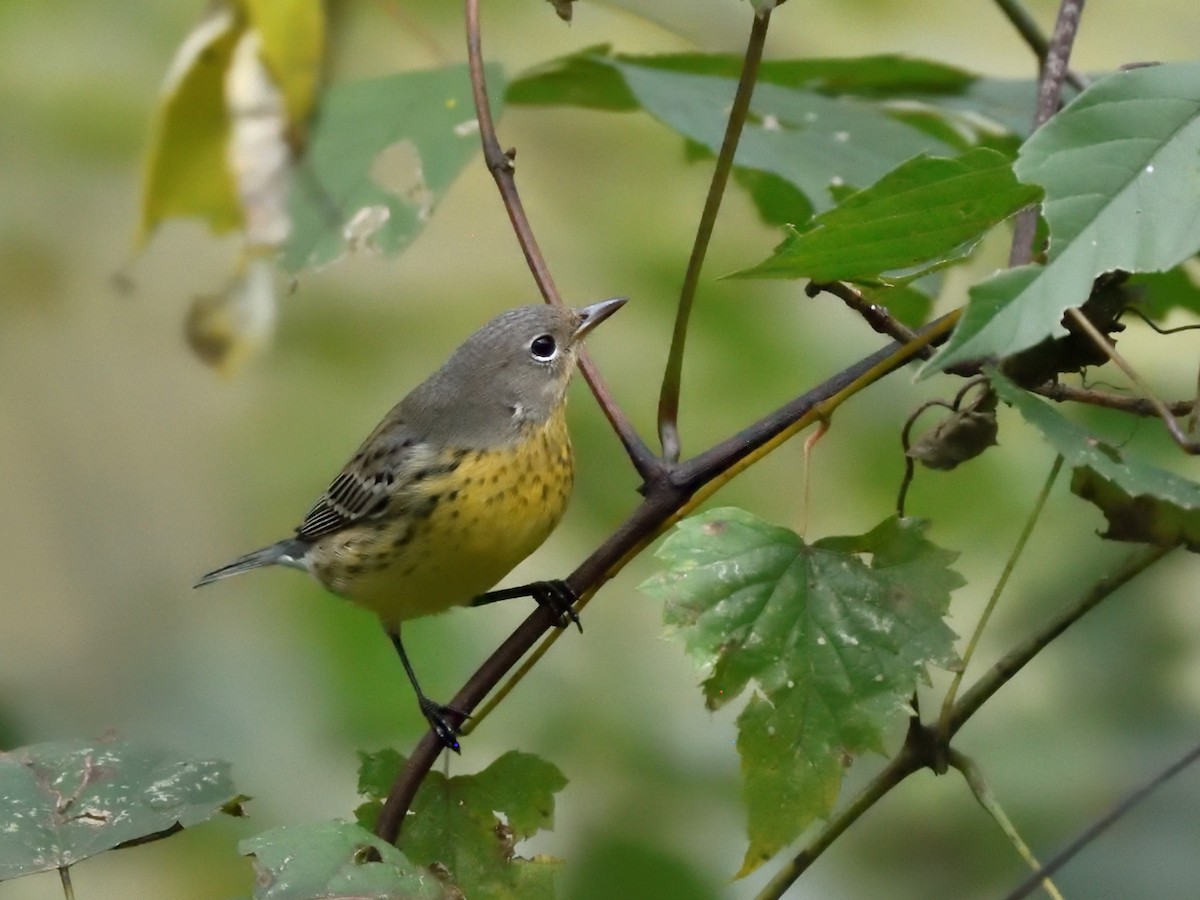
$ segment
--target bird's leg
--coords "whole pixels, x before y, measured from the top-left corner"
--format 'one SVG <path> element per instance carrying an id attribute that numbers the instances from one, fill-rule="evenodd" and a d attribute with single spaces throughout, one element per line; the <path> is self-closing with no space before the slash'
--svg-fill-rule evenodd
<path id="1" fill-rule="evenodd" d="M 556 625 L 561 628 L 573 622 L 582 633 L 580 618 L 573 607 L 578 598 L 578 594 L 563 580 L 551 580 L 535 582 L 525 585 L 493 591 L 477 596 L 471 601 L 470 606 L 477 607 L 500 601 L 527 596 L 531 597 L 540 605 L 549 607 L 557 616 Z"/>
<path id="2" fill-rule="evenodd" d="M 465 716 L 462 711 L 436 703 L 426 696 L 420 686 L 402 643 L 399 626 L 394 629 L 388 629 L 387 633 L 397 652 L 416 695 L 420 710 L 440 743 L 445 747 L 456 752 L 460 752 L 460 746 L 456 736 L 460 733 L 460 728 L 445 717 L 447 713 Z"/>

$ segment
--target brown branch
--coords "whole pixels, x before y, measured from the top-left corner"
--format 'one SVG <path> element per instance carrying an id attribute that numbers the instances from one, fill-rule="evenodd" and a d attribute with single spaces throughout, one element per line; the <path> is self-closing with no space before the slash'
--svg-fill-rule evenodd
<path id="1" fill-rule="evenodd" d="M 1044 67 L 1049 51 L 1049 42 L 1032 17 L 1017 0 L 995 0 L 997 5 L 1034 53 L 1039 62 L 1039 67 Z M 1079 91 L 1084 90 L 1087 85 L 1086 79 L 1067 69 L 1066 80 Z"/>
<path id="2" fill-rule="evenodd" d="M 504 151 L 499 142 L 489 103 L 482 52 L 478 0 L 465 0 L 466 36 L 471 85 L 485 162 L 494 179 L 520 246 L 539 290 L 546 302 L 555 305 L 563 305 L 562 300 L 534 235 L 516 186 L 513 162 L 516 150 Z M 587 353 L 584 349 L 579 356 L 579 368 L 603 412 L 621 441 L 631 461 L 643 479 L 653 477 L 663 466 L 636 431 L 615 400 Z"/>
<path id="3" fill-rule="evenodd" d="M 892 316 L 884 306 L 868 302 L 859 291 L 844 283 L 835 281 L 824 283 L 811 282 L 805 289 L 805 293 L 811 298 L 822 292 L 829 293 L 839 298 L 851 309 L 859 314 L 873 330 L 900 343 L 906 343 L 914 339 L 915 333 Z M 925 348 L 922 352 L 922 358 L 928 358 L 933 355 L 931 348 Z"/>
<path id="4" fill-rule="evenodd" d="M 1190 454 L 1200 453 L 1200 441 L 1193 440 L 1183 430 L 1165 403 L 1155 395 L 1133 366 L 1124 359 L 1112 343 L 1091 321 L 1080 309 L 1074 307 L 1067 310 L 1067 317 L 1073 321 L 1109 359 L 1123 371 L 1140 391 L 1164 424 L 1172 438 L 1182 450 Z"/>
<path id="5" fill-rule="evenodd" d="M 1158 417 L 1159 412 L 1151 401 L 1147 398 L 1126 396 L 1054 382 L 1050 382 L 1033 389 L 1033 392 L 1057 402 L 1076 402 L 1115 410 L 1142 417 Z M 1167 410 L 1174 416 L 1184 416 L 1190 414 L 1195 407 L 1195 401 L 1183 400 L 1165 404 Z"/>
<path id="6" fill-rule="evenodd" d="M 1085 0 L 1062 0 L 1054 30 L 1043 64 L 1039 85 L 1037 106 L 1033 123 L 1034 131 L 1051 118 L 1057 111 L 1060 105 L 1062 89 Z M 1021 211 L 1016 218 L 1009 262 L 1010 266 L 1024 265 L 1032 260 L 1034 255 L 1033 241 L 1035 236 L 1037 221 L 1037 206 L 1030 206 Z"/>

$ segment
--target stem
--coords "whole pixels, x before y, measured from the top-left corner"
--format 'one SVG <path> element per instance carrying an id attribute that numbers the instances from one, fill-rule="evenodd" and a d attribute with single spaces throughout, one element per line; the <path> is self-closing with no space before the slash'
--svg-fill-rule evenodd
<path id="1" fill-rule="evenodd" d="M 893 317 L 885 307 L 868 302 L 858 290 L 842 282 L 817 283 L 813 282 L 806 287 L 805 292 L 811 298 L 822 292 L 827 292 L 839 298 L 851 309 L 859 314 L 873 330 L 901 343 L 905 343 L 914 339 L 915 333 Z M 933 354 L 930 350 L 922 355 L 927 358 Z"/>
<path id="2" fill-rule="evenodd" d="M 856 820 L 872 805 L 908 776 L 925 767 L 934 768 L 945 751 L 940 743 L 940 737 L 924 726 L 914 717 L 910 722 L 907 738 L 899 753 L 871 781 L 847 808 L 831 818 L 811 842 L 778 873 L 755 900 L 775 900 Z M 1145 547 L 1131 557 L 1113 574 L 1100 580 L 1078 601 L 1066 609 L 1039 632 L 1006 656 L 971 688 L 956 705 L 950 721 L 950 735 L 955 734 L 994 693 L 1041 650 L 1099 602 L 1163 556 L 1173 548 Z M 1041 881 L 1040 872 L 1033 884 Z"/>
<path id="3" fill-rule="evenodd" d="M 1041 865 L 1021 837 L 999 804 L 976 763 L 970 757 L 951 749 L 949 755 L 949 763 L 961 773 L 979 803 L 998 825 L 1022 858 L 1036 874 L 1043 872 Z M 1043 873 L 1040 883 L 1053 900 L 1063 900 L 1063 897 L 1051 880 Z"/>
<path id="4" fill-rule="evenodd" d="M 961 682 L 977 647 L 979 640 L 1014 569 L 1043 511 L 1050 492 L 1062 468 L 1063 456 L 1058 454 L 1019 536 L 1012 550 L 992 593 L 964 651 L 960 666 L 955 673 L 941 708 L 938 727 L 939 741 L 943 746 L 949 747 L 949 721 Z"/>
<path id="5" fill-rule="evenodd" d="M 1131 365 L 1116 351 L 1115 347 L 1096 327 L 1079 308 L 1072 307 L 1066 312 L 1072 319 L 1089 337 L 1126 375 L 1144 396 L 1166 427 L 1173 440 L 1186 452 L 1194 454 L 1200 451 L 1200 444 L 1190 439 L 1183 431 L 1169 409 Z"/>
<path id="6" fill-rule="evenodd" d="M 1031 15 L 1015 0 L 995 0 L 997 5 L 1037 57 L 1040 66 L 1044 67 L 1049 51 L 1049 42 Z M 1086 86 L 1086 81 L 1075 73 L 1068 70 L 1065 78 L 1078 90 L 1082 91 Z"/>
<path id="7" fill-rule="evenodd" d="M 1115 571 L 1096 582 L 1079 598 L 1063 610 L 1040 631 L 1018 645 L 1000 660 L 965 693 L 953 708 L 948 719 L 947 738 L 952 737 L 981 706 L 1043 649 L 1098 604 L 1175 548 L 1148 545 L 1140 548 L 1128 557 Z"/>
<path id="8" fill-rule="evenodd" d="M 755 900 L 778 900 L 841 834 L 902 781 L 926 765 L 921 755 L 911 742 L 906 742 L 899 752 L 864 788 L 847 807 L 831 817 L 815 838 L 798 854 L 787 862 L 756 896 Z"/>
<path id="9" fill-rule="evenodd" d="M 1133 415 L 1144 417 L 1160 416 L 1160 412 L 1150 400 L 1143 398 L 1122 396 L 1101 391 L 1074 386 L 1059 382 L 1048 382 L 1042 386 L 1034 388 L 1033 392 L 1057 402 L 1070 401 L 1117 410 Z M 1195 405 L 1193 399 L 1163 404 L 1172 416 L 1185 416 L 1193 412 Z"/>
<path id="10" fill-rule="evenodd" d="M 465 0 L 466 36 L 471 85 L 485 162 L 495 181 L 514 231 L 538 288 L 545 301 L 553 305 L 564 305 L 534 235 L 517 189 L 512 161 L 516 151 L 504 152 L 501 148 L 489 104 L 482 52 L 478 0 Z M 620 408 L 585 350 L 581 350 L 578 359 L 579 369 L 605 415 L 624 446 L 637 471 L 646 480 L 661 470 L 661 464 L 635 430 L 628 418 Z"/>
<path id="11" fill-rule="evenodd" d="M 63 889 L 65 900 L 75 900 L 75 896 L 68 866 L 60 866 L 58 870 L 60 877 L 60 881 Z"/>
<path id="12" fill-rule="evenodd" d="M 1070 55 L 1077 32 L 1085 0 L 1062 0 L 1051 41 L 1044 58 L 1039 86 L 1037 107 L 1033 124 L 1034 131 L 1051 118 L 1058 110 Z M 1030 206 L 1021 211 L 1016 217 L 1009 263 L 1013 267 L 1029 263 L 1033 257 L 1033 241 L 1035 236 L 1037 220 L 1037 206 Z"/>
<path id="13" fill-rule="evenodd" d="M 1200 744 L 1197 744 L 1181 758 L 1125 798 L 1104 816 L 1095 822 L 1046 865 L 1037 871 L 1006 896 L 1005 900 L 1019 900 L 1033 891 L 1043 879 L 1054 873 L 1135 806 L 1145 799 L 1156 789 L 1195 762 L 1200 758 Z"/>
<path id="14" fill-rule="evenodd" d="M 737 146 L 746 120 L 770 21 L 770 10 L 755 15 L 746 49 L 741 73 L 721 146 L 683 281 L 666 369 L 663 380 L 658 410 L 658 430 L 664 458 L 671 462 L 679 461 L 681 449 L 678 427 L 679 400 L 683 357 L 689 320 L 699 282 L 700 273 L 732 168 Z"/>

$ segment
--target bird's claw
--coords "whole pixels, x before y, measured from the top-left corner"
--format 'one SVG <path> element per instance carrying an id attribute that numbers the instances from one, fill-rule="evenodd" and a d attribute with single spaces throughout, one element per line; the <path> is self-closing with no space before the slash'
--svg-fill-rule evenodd
<path id="1" fill-rule="evenodd" d="M 441 705 L 425 697 L 419 699 L 420 710 L 426 719 L 432 732 L 442 746 L 457 753 L 461 752 L 457 737 L 461 732 L 461 727 L 446 717 L 450 714 L 464 718 L 470 718 L 467 714 L 452 707 Z"/>
<path id="2" fill-rule="evenodd" d="M 582 634 L 582 627 L 580 619 L 574 608 L 574 603 L 578 600 L 578 596 L 575 592 L 565 581 L 559 580 L 537 582 L 531 586 L 531 593 L 536 602 L 549 608 L 557 614 L 556 626 L 563 628 L 572 622 Z"/>

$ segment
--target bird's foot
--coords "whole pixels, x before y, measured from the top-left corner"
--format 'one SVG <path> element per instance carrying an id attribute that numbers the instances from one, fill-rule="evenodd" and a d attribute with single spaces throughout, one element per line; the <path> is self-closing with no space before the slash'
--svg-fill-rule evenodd
<path id="1" fill-rule="evenodd" d="M 418 699 L 420 709 L 427 721 L 431 730 L 442 746 L 457 753 L 461 752 L 457 737 L 461 732 L 461 727 L 446 717 L 451 715 L 463 718 L 470 718 L 467 714 L 455 708 L 439 704 L 423 696 Z"/>
<path id="2" fill-rule="evenodd" d="M 532 583 L 528 586 L 530 594 L 539 605 L 549 607 L 557 616 L 556 627 L 563 628 L 573 622 L 582 634 L 581 620 L 573 606 L 578 599 L 578 594 L 563 580 L 552 580 Z"/>

